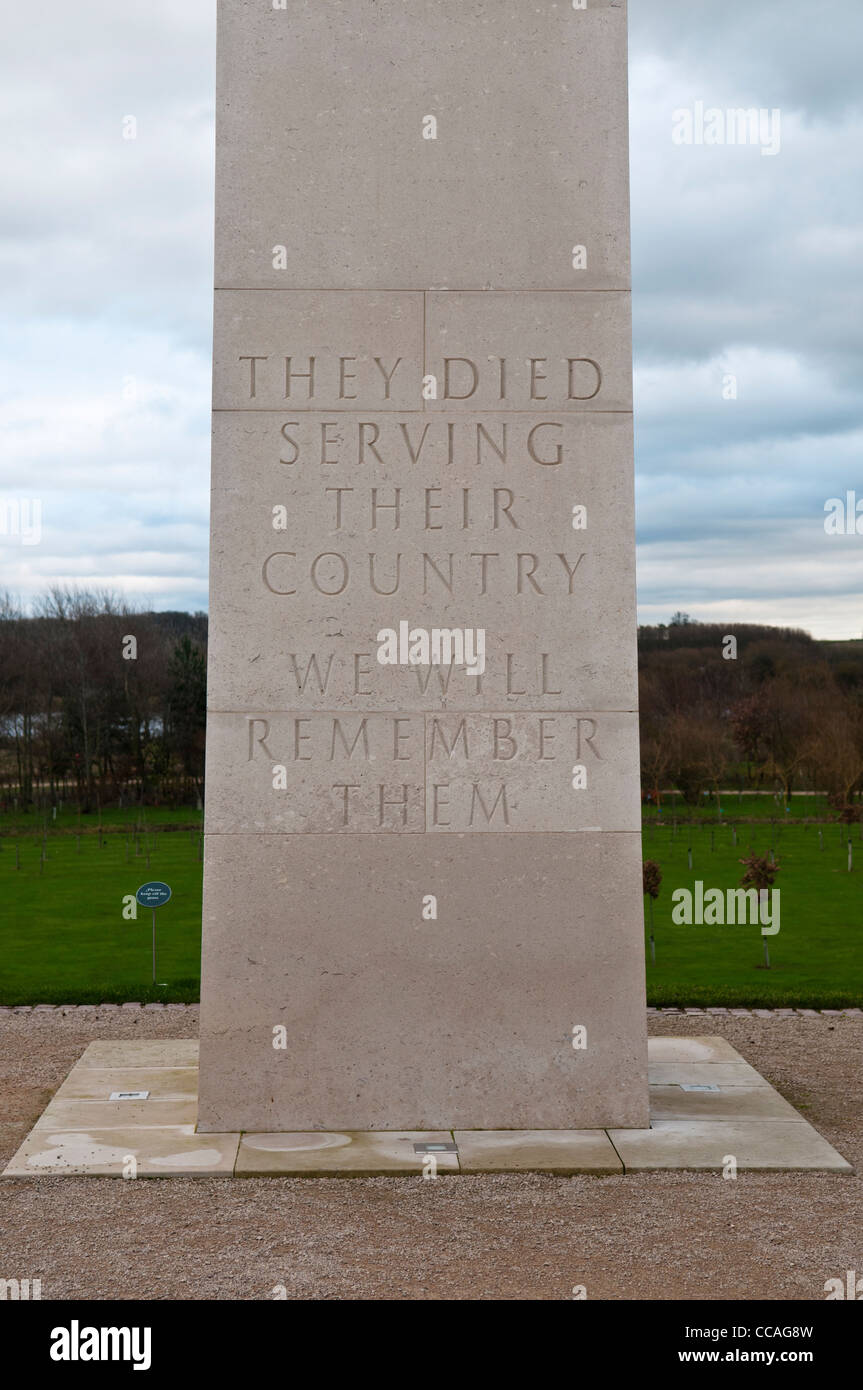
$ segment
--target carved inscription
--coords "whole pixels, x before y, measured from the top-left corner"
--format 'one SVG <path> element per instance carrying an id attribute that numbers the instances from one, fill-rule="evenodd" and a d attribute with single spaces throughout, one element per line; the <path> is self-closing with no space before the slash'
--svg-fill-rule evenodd
<path id="1" fill-rule="evenodd" d="M 233 766 L 243 746 L 242 801 L 260 808 L 250 819 L 242 807 L 231 824 L 303 833 L 400 833 L 595 829 L 620 824 L 617 762 L 600 752 L 599 721 L 585 695 L 613 691 L 603 737 L 610 746 L 620 740 L 630 673 L 612 641 L 606 678 L 595 632 L 603 602 L 619 612 L 628 603 L 630 575 L 614 568 L 614 523 L 626 537 L 631 520 L 625 446 L 592 315 L 575 295 L 571 329 L 556 323 L 547 346 L 532 332 L 522 352 L 514 350 L 499 300 L 500 348 L 486 311 L 473 350 L 462 322 L 457 350 L 437 352 L 433 339 L 447 337 L 442 307 L 421 355 L 415 349 L 423 296 L 376 294 L 339 351 L 337 309 L 327 300 L 327 321 L 298 332 L 290 314 L 258 344 L 229 339 L 218 380 L 231 410 L 234 447 L 245 451 L 248 497 L 239 495 L 235 456 L 223 493 L 216 478 L 214 499 L 243 559 L 239 591 L 262 632 L 237 680 L 247 688 L 261 676 L 262 711 L 231 732 Z M 235 332 L 248 332 L 240 297 Z M 237 707 L 228 695 L 224 719 Z"/>
<path id="2" fill-rule="evenodd" d="M 633 715 L 593 713 L 529 713 L 498 710 L 480 713 L 370 714 L 343 712 L 211 714 L 209 736 L 214 769 L 229 765 L 231 781 L 214 800 L 212 827 L 217 832 L 342 833 L 398 833 L 500 831 L 634 829 L 640 808 L 626 773 L 637 751 L 637 726 Z"/>

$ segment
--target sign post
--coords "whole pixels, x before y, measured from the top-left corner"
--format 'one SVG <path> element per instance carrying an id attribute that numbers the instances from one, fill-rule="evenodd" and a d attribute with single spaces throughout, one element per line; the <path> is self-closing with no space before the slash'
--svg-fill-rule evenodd
<path id="1" fill-rule="evenodd" d="M 151 881 L 138 888 L 135 896 L 139 905 L 152 908 L 152 955 L 153 983 L 156 984 L 156 908 L 166 903 L 172 895 L 172 889 L 166 884 L 159 881 Z"/>

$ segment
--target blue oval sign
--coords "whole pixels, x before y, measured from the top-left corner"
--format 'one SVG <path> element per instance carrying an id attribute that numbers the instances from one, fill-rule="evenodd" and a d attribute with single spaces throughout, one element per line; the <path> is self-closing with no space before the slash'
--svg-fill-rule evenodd
<path id="1" fill-rule="evenodd" d="M 145 907 L 155 908 L 165 904 L 171 898 L 172 890 L 167 884 L 157 881 L 151 881 L 138 888 L 135 896 L 138 903 Z"/>

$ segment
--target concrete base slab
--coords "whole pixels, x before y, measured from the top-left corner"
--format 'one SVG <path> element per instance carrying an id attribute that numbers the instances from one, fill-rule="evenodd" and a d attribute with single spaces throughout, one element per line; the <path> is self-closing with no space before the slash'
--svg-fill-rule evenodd
<path id="1" fill-rule="evenodd" d="M 756 1070 L 738 1056 L 737 1062 L 718 1061 L 714 1062 L 649 1062 L 648 1073 L 649 1085 L 717 1084 L 721 1086 L 770 1086 Z"/>
<path id="2" fill-rule="evenodd" d="M 114 1094 L 147 1091 L 150 1096 L 165 1100 L 189 1100 L 197 1102 L 197 1067 L 131 1068 L 105 1068 L 82 1065 L 78 1063 L 56 1093 L 56 1098 L 74 1100 L 109 1101 Z"/>
<path id="3" fill-rule="evenodd" d="M 371 1176 L 389 1174 L 422 1175 L 430 1154 L 414 1146 L 434 1145 L 432 1172 L 459 1172 L 459 1162 L 456 1154 L 442 1148 L 453 1143 L 451 1132 L 388 1132 L 265 1134 L 243 1133 L 236 1162 L 235 1176 L 246 1177 L 276 1174 L 286 1176 L 319 1176 L 336 1175 Z"/>
<path id="4" fill-rule="evenodd" d="M 719 1172 L 729 1168 L 732 1158 L 737 1169 L 776 1171 L 817 1170 L 851 1173 L 854 1169 L 804 1119 L 782 1120 L 773 1119 L 734 1122 L 681 1120 L 657 1121 L 647 1130 L 613 1130 L 608 1133 L 622 1159 L 626 1171 L 673 1169 L 709 1169 Z"/>
<path id="5" fill-rule="evenodd" d="M 715 1090 L 686 1090 L 679 1085 L 654 1085 L 650 1087 L 650 1110 L 652 1127 L 659 1121 L 801 1120 L 799 1114 L 781 1095 L 768 1085 L 719 1087 Z"/>
<path id="6" fill-rule="evenodd" d="M 457 1131 L 453 1133 L 457 1144 L 460 1171 L 464 1173 L 538 1171 L 569 1175 L 581 1173 L 610 1174 L 624 1172 L 623 1164 L 605 1131 Z"/>
<path id="7" fill-rule="evenodd" d="M 738 1063 L 742 1060 L 733 1046 L 721 1036 L 695 1036 L 693 1037 L 660 1037 L 650 1038 L 648 1046 L 649 1064 L 654 1065 L 661 1063 L 704 1063 L 725 1062 Z"/>
<path id="8" fill-rule="evenodd" d="M 469 1130 L 212 1134 L 197 1132 L 197 1044 L 189 1041 L 96 1042 L 89 1045 L 1 1176 L 5 1177 L 81 1175 L 158 1177 L 177 1176 L 354 1176 L 524 1172 L 613 1174 L 657 1170 L 727 1170 L 731 1159 L 743 1170 L 853 1172 L 846 1160 L 721 1037 L 649 1039 L 651 1126 L 645 1129 L 545 1130 Z"/>
<path id="9" fill-rule="evenodd" d="M 197 1105 L 195 1099 L 174 1100 L 151 1097 L 145 1101 L 117 1100 L 85 1100 L 55 1096 L 35 1125 L 36 1129 L 47 1128 L 59 1130 L 122 1128 L 172 1128 L 178 1126 L 188 1126 L 195 1130 Z"/>
<path id="10" fill-rule="evenodd" d="M 58 1130 L 46 1125 L 37 1125 L 5 1170 L 3 1176 L 67 1176 L 80 1175 L 126 1177 L 204 1176 L 231 1175 L 234 1169 L 240 1135 L 198 1135 L 192 1125 L 155 1128 L 131 1125 L 97 1130 Z"/>
<path id="11" fill-rule="evenodd" d="M 178 1069 L 198 1066 L 199 1044 L 196 1039 L 173 1040 L 149 1039 L 95 1041 L 89 1044 L 78 1064 L 83 1067 L 108 1068 L 165 1068 Z"/>

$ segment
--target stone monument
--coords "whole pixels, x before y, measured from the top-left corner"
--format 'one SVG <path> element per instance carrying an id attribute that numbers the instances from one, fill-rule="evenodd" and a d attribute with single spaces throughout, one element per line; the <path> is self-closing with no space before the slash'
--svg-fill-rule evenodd
<path id="1" fill-rule="evenodd" d="M 635 627 L 625 3 L 615 0 L 219 0 L 210 657 L 199 1131 L 242 1131 L 628 1128 L 648 1125 Z"/>

